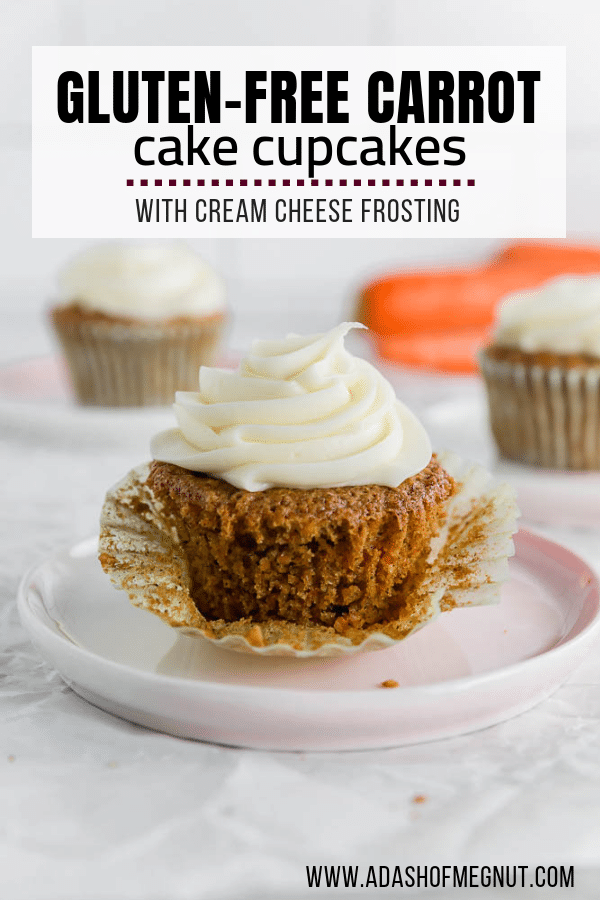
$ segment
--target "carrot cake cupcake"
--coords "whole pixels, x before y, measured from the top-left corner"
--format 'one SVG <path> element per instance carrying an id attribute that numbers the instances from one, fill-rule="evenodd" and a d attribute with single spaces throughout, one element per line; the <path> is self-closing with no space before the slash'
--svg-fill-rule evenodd
<path id="1" fill-rule="evenodd" d="M 59 280 L 61 297 L 50 311 L 50 319 L 67 361 L 76 398 L 83 404 L 106 406 L 140 406 L 168 404 L 177 388 L 196 386 L 199 365 L 214 363 L 226 318 L 225 293 L 223 280 L 184 242 L 99 243 L 80 255 L 62 272 Z"/>
<path id="2" fill-rule="evenodd" d="M 315 652 L 323 655 L 386 646 L 410 633 L 441 611 L 459 605 L 493 601 L 505 572 L 516 516 L 513 495 L 506 487 L 492 487 L 488 475 L 449 456 L 437 457 L 421 424 L 374 367 L 345 350 L 344 336 L 353 325 L 345 323 L 325 334 L 256 342 L 237 371 L 202 367 L 197 392 L 177 392 L 175 409 L 178 426 L 156 436 L 152 443 L 153 462 L 133 471 L 107 495 L 101 522 L 100 559 L 103 567 L 136 604 L 154 611 L 172 625 L 185 628 L 231 648 L 299 655 Z"/>
<path id="3" fill-rule="evenodd" d="M 525 464 L 555 469 L 600 470 L 600 278 L 570 276 L 552 280 L 536 291 L 512 295 L 500 306 L 492 342 L 481 354 L 480 363 L 487 389 L 492 432 L 502 457 Z"/>

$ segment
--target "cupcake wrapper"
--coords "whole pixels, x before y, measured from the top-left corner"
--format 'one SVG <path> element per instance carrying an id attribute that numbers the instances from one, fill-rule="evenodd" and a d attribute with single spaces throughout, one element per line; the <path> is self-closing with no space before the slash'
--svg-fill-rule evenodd
<path id="1" fill-rule="evenodd" d="M 484 352 L 479 358 L 488 393 L 491 430 L 502 457 L 524 464 L 559 469 L 600 470 L 600 367 L 569 367 L 530 365 L 494 360 Z"/>
<path id="2" fill-rule="evenodd" d="M 116 407 L 164 405 L 172 403 L 176 390 L 197 390 L 199 365 L 210 365 L 214 363 L 224 326 L 224 317 L 216 317 L 197 323 L 172 323 L 157 325 L 149 323 L 119 324 L 103 321 L 64 321 L 53 315 L 52 322 L 67 361 L 75 397 L 81 404 Z"/>
<path id="3" fill-rule="evenodd" d="M 100 561 L 116 587 L 126 591 L 134 605 L 150 610 L 184 633 L 202 637 L 221 647 L 243 652 L 292 657 L 340 656 L 390 647 L 444 611 L 460 606 L 491 604 L 498 601 L 500 584 L 508 575 L 508 558 L 513 552 L 512 535 L 516 529 L 517 510 L 513 490 L 506 485 L 495 485 L 487 472 L 450 454 L 437 454 L 440 462 L 459 484 L 459 489 L 449 502 L 445 525 L 433 543 L 426 567 L 412 593 L 413 611 L 409 619 L 372 626 L 351 637 L 339 635 L 332 627 L 299 625 L 276 618 L 258 623 L 246 618 L 233 622 L 206 620 L 195 606 L 190 594 L 191 581 L 186 560 L 178 541 L 177 532 L 164 513 L 160 504 L 145 485 L 149 467 L 145 465 L 133 470 L 107 494 L 101 518 Z"/>

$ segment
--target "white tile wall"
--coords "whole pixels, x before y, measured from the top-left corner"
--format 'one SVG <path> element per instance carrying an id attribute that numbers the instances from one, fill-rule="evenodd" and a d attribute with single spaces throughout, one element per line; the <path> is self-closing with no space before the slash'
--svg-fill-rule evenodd
<path id="1" fill-rule="evenodd" d="M 62 43 L 65 37 L 61 29 L 60 3 L 55 0 L 44 2 L 32 2 L 32 0 L 2 0 L 0 7 L 0 120 L 3 125 L 10 124 L 28 125 L 31 118 L 31 64 L 30 47 L 34 45 Z"/>
<path id="2" fill-rule="evenodd" d="M 496 246 L 498 242 L 448 238 L 423 240 L 416 239 L 346 240 L 342 239 L 290 241 L 285 239 L 266 241 L 242 241 L 237 253 L 236 264 L 242 272 L 252 279 L 264 277 L 266 265 L 275 278 L 282 280 L 286 278 L 323 279 L 330 281 L 341 275 L 345 281 L 360 280 L 382 270 L 409 264 L 443 263 L 458 259 L 465 260 L 474 259 L 484 254 L 487 248 Z"/>
<path id="3" fill-rule="evenodd" d="M 56 269 L 83 242 L 30 239 L 30 48 L 32 44 L 420 44 L 566 44 L 568 53 L 569 90 L 568 174 L 568 227 L 571 234 L 600 239 L 600 182 L 597 159 L 600 142 L 600 63 L 596 48 L 600 25 L 599 0 L 452 0 L 251 0 L 0 0 L 0 245 L 3 257 L 0 272 L 0 309 L 10 307 L 20 295 L 24 302 L 38 303 L 51 292 Z M 346 302 L 362 279 L 384 269 L 428 262 L 476 259 L 495 247 L 495 242 L 443 240 L 328 240 L 270 241 L 254 239 L 245 241 L 219 240 L 197 243 L 200 250 L 229 277 L 240 314 L 247 315 L 255 305 L 302 303 L 301 298 L 320 284 L 324 301 L 336 308 Z"/>
<path id="4" fill-rule="evenodd" d="M 88 0 L 85 4 L 85 22 L 84 43 L 126 45 L 133 44 L 211 45 L 346 44 L 380 43 L 382 35 L 374 33 L 376 21 L 372 14 L 372 7 L 381 5 L 381 0 L 370 3 L 363 0 L 304 0 L 297 2 L 282 0 L 261 0 L 257 3 L 246 0 L 213 0 L 209 2 L 195 2 L 188 0 L 146 0 L 139 2 L 116 0 Z"/>
<path id="5" fill-rule="evenodd" d="M 392 21 L 386 43 L 401 44 L 459 45 L 464 44 L 491 45 L 554 45 L 567 47 L 567 118 L 570 129 L 599 129 L 600 71 L 597 48 L 600 25 L 600 3 L 596 0 L 490 0 L 420 0 L 416 3 L 402 1 L 389 4 Z"/>

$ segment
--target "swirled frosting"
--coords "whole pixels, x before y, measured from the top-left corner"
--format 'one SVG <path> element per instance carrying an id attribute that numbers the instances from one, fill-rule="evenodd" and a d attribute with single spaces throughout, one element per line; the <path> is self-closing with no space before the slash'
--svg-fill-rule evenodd
<path id="1" fill-rule="evenodd" d="M 221 312 L 225 309 L 225 288 L 222 280 L 204 260 L 182 241 L 158 242 L 104 243 L 93 246 L 75 259 L 59 276 L 61 302 L 76 302 L 82 307 L 112 315 L 144 319 L 158 319 L 171 317 L 205 315 Z"/>
<path id="2" fill-rule="evenodd" d="M 352 327 L 364 327 L 354 323 L 343 323 L 327 333 L 310 336 L 289 335 L 282 341 L 256 341 L 237 371 L 200 367 L 198 392 L 177 392 L 174 408 L 179 427 L 157 434 L 150 448 L 155 459 L 219 477 L 239 488 L 254 492 L 272 487 L 308 488 L 376 484 L 394 487 L 426 467 L 431 457 L 431 443 L 422 425 L 404 404 L 398 401 L 389 382 L 370 364 L 346 351 L 343 338 Z"/>
<path id="3" fill-rule="evenodd" d="M 600 357 L 600 279 L 580 276 L 568 276 L 549 281 L 538 290 L 510 295 L 499 308 L 493 339 L 496 344 L 518 348 L 524 351 L 551 351 L 559 353 L 581 353 Z"/>

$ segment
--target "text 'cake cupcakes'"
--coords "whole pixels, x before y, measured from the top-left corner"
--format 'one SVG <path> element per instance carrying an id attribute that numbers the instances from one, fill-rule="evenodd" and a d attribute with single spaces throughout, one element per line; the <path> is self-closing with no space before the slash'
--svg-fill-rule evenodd
<path id="1" fill-rule="evenodd" d="M 600 278 L 566 277 L 547 282 L 540 290 L 511 296 L 500 306 L 492 343 L 481 354 L 480 363 L 487 389 L 492 432 L 502 457 L 524 464 L 555 469 L 600 470 Z"/>
<path id="2" fill-rule="evenodd" d="M 105 406 L 143 406 L 169 404 L 178 388 L 191 388 L 195 385 L 199 366 L 212 364 L 216 358 L 226 319 L 225 290 L 222 279 L 184 242 L 152 242 L 148 243 L 98 244 L 82 254 L 65 269 L 60 278 L 61 299 L 50 309 L 50 319 L 66 358 L 76 399 L 83 404 Z"/>
<path id="3" fill-rule="evenodd" d="M 411 633 L 445 608 L 495 600 L 505 571 L 517 515 L 511 490 L 493 486 L 487 473 L 452 458 L 432 456 L 429 439 L 415 416 L 395 396 L 390 385 L 373 366 L 345 351 L 344 336 L 353 325 L 346 323 L 325 334 L 256 343 L 237 371 L 202 368 L 197 393 L 177 393 L 175 409 L 179 427 L 159 434 L 153 442 L 154 462 L 133 471 L 107 495 L 101 522 L 100 561 L 116 585 L 126 590 L 135 604 L 151 610 L 170 623 L 234 649 L 284 655 L 332 655 L 387 646 Z"/>

